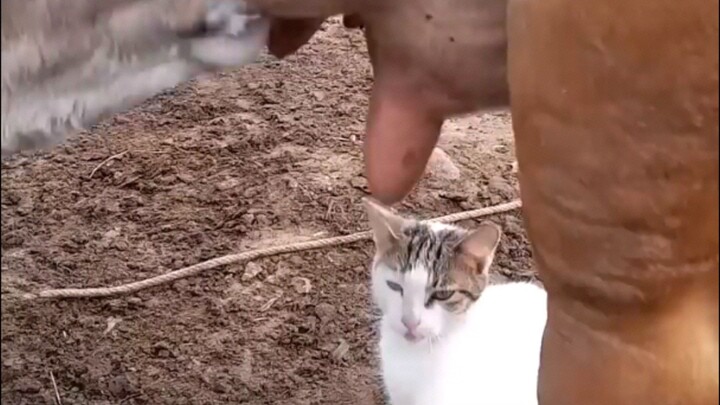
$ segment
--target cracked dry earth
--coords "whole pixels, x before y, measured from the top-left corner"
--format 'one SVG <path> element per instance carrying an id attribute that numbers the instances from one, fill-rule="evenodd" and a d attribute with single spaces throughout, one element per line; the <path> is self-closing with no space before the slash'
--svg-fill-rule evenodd
<path id="1" fill-rule="evenodd" d="M 254 66 L 196 81 L 155 98 L 132 111 L 116 116 L 53 151 L 20 156 L 2 165 L 2 403 L 13 404 L 55 404 L 54 377 L 62 404 L 381 404 L 383 399 L 376 373 L 374 314 L 368 294 L 370 243 L 285 255 L 224 267 L 193 278 L 121 298 L 59 301 L 24 301 L 17 296 L 46 288 L 110 286 L 139 280 L 230 253 L 256 248 L 360 231 L 367 227 L 359 200 L 367 193 L 361 158 L 363 127 L 372 75 L 361 33 L 344 30 L 337 21 L 330 21 L 308 46 L 284 62 L 267 57 Z M 445 126 L 440 146 L 422 183 L 400 208 L 404 212 L 428 218 L 516 199 L 517 195 L 510 121 L 506 114 L 482 114 L 454 120 Z M 495 267 L 498 274 L 517 279 L 532 277 L 530 254 L 518 212 L 493 217 L 506 231 Z M 93 172 L 102 161 L 115 154 L 123 154 Z"/>

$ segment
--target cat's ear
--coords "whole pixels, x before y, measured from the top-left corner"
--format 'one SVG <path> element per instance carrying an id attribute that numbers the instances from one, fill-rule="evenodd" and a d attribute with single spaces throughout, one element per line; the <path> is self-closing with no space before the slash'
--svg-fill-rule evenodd
<path id="1" fill-rule="evenodd" d="M 459 246 L 459 259 L 462 260 L 464 265 L 469 267 L 478 275 L 488 275 L 489 270 L 494 258 L 494 255 L 501 239 L 502 231 L 500 227 L 492 222 L 487 221 L 480 224 L 480 226 L 470 232 L 462 241 Z"/>
<path id="2" fill-rule="evenodd" d="M 363 198 L 363 203 L 367 213 L 374 241 L 377 249 L 382 252 L 386 252 L 397 246 L 397 242 L 400 241 L 402 228 L 406 223 L 406 219 L 394 213 L 390 208 L 375 200 L 370 198 Z"/>

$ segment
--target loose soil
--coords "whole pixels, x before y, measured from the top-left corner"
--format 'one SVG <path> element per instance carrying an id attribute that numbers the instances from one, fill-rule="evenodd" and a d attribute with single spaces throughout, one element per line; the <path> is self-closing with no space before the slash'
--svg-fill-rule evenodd
<path id="1" fill-rule="evenodd" d="M 56 301 L 24 301 L 19 295 L 47 288 L 110 286 L 143 279 L 229 253 L 363 230 L 367 227 L 359 200 L 367 193 L 360 148 L 372 76 L 361 32 L 344 30 L 335 20 L 296 55 L 282 62 L 266 56 L 260 63 L 237 71 L 204 78 L 161 95 L 130 112 L 115 117 L 52 151 L 20 156 L 2 165 L 2 402 L 9 404 L 54 404 L 57 390 L 63 404 L 379 404 L 384 401 L 378 380 L 373 309 L 368 294 L 370 243 L 274 257 L 220 268 L 203 275 L 122 298 Z M 506 114 L 484 114 L 454 120 L 446 125 L 440 145 L 454 163 L 455 169 L 436 164 L 400 209 L 415 216 L 430 217 L 505 202 L 517 197 L 510 119 Z M 498 275 L 520 280 L 532 277 L 530 254 L 518 212 L 491 217 L 506 230 L 495 266 Z M 91 174 L 101 161 L 122 153 Z"/>

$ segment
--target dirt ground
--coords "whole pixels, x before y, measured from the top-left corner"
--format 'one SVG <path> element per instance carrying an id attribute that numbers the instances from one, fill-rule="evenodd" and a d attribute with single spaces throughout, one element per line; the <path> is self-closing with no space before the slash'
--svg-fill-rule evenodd
<path id="1" fill-rule="evenodd" d="M 216 269 L 203 275 L 120 298 L 58 301 L 25 301 L 18 295 L 47 288 L 110 286 L 143 279 L 226 254 L 367 229 L 360 201 L 367 192 L 360 147 L 372 76 L 361 33 L 346 31 L 335 21 L 298 54 L 281 62 L 268 57 L 252 67 L 199 80 L 160 96 L 47 153 L 21 156 L 2 165 L 2 402 L 9 404 L 55 404 L 56 388 L 63 404 L 382 404 L 376 369 L 374 315 L 367 290 L 370 243 L 281 256 Z M 485 114 L 454 120 L 445 126 L 441 146 L 456 166 L 435 165 L 401 210 L 427 218 L 516 199 L 517 195 L 510 124 L 507 114 Z M 518 280 L 532 276 L 529 250 L 518 212 L 491 218 L 506 229 L 495 270 Z M 93 171 L 104 159 L 122 152 L 121 156 Z"/>

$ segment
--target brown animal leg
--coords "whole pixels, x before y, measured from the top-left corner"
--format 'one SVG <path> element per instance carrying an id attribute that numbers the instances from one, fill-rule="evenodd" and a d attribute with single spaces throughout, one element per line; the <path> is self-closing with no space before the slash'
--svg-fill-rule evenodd
<path id="1" fill-rule="evenodd" d="M 718 401 L 718 0 L 620 0 L 598 1 L 552 0 L 536 1 L 512 0 L 509 10 L 509 77 L 524 213 L 537 264 L 549 292 L 549 319 L 544 338 L 539 384 L 539 396 L 541 405 L 709 405 Z"/>

